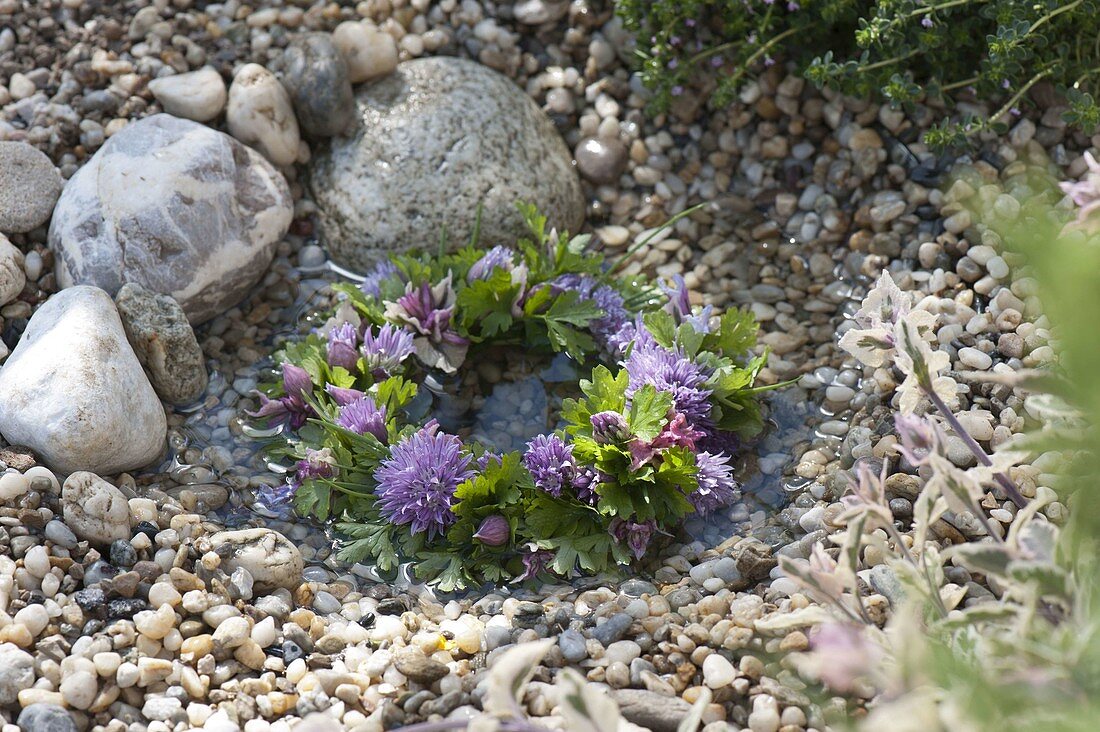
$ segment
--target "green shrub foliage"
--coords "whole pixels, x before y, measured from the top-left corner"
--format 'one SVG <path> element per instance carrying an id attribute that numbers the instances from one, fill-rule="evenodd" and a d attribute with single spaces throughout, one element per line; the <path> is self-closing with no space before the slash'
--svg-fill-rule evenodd
<path id="1" fill-rule="evenodd" d="M 814 83 L 860 97 L 877 97 L 901 107 L 927 97 L 956 101 L 964 94 L 998 101 L 989 118 L 966 115 L 930 130 L 925 140 L 936 145 L 958 144 L 977 131 L 1004 128 L 1029 100 L 1029 91 L 1045 81 L 1066 97 L 1066 121 L 1090 133 L 1100 122 L 1100 108 L 1095 101 L 1100 69 L 1100 1 L 1096 0 L 681 0 L 617 0 L 618 10 L 628 27 L 637 32 L 642 74 L 654 93 L 653 105 L 665 110 L 677 96 L 713 88 L 712 103 L 722 106 L 733 99 L 747 78 L 785 57 L 796 62 L 802 74 Z"/>

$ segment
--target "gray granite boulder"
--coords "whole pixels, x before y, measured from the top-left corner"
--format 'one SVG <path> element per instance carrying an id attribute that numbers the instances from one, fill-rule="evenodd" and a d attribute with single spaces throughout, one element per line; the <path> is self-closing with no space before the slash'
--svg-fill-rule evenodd
<path id="1" fill-rule="evenodd" d="M 49 233 L 49 245 L 56 255 L 59 285 L 92 284 L 114 294 L 127 282 L 136 282 L 155 292 L 170 294 L 180 303 L 192 323 L 202 322 L 238 303 L 268 268 L 277 243 L 288 230 L 293 214 L 290 191 L 281 174 L 260 155 L 229 136 L 188 120 L 161 113 L 132 123 L 111 138 L 68 182 L 56 207 Z"/>
<path id="2" fill-rule="evenodd" d="M 146 466 L 156 460 L 164 450 L 166 431 L 165 412 L 126 338 L 116 307 L 105 291 L 94 287 L 76 286 L 55 294 L 33 314 L 15 349 L 0 368 L 0 432 L 9 444 L 30 446 L 54 471 L 64 474 L 82 470 L 109 475 Z"/>
<path id="3" fill-rule="evenodd" d="M 453 247 L 467 243 L 473 230 L 479 204 L 483 207 L 481 232 L 484 243 L 508 243 L 525 232 L 516 201 L 532 202 L 548 217 L 550 226 L 576 231 L 584 221 L 585 202 L 569 151 L 551 121 L 519 87 L 501 74 L 475 62 L 459 58 L 437 57 L 402 62 L 394 73 L 362 88 L 357 95 L 359 120 L 353 134 L 322 146 L 312 160 L 309 182 L 319 213 L 324 239 L 335 262 L 361 271 L 386 253 L 434 245 L 445 227 Z"/>
<path id="4" fill-rule="evenodd" d="M 199 398 L 205 390 L 208 382 L 204 356 L 192 328 L 179 304 L 169 295 L 155 294 L 135 282 L 124 284 L 116 297 L 116 305 L 129 342 L 148 375 L 157 394 L 165 401 L 175 405 L 187 404 Z"/>
<path id="5" fill-rule="evenodd" d="M 11 233 L 22 233 L 29 232 L 48 221 L 64 184 L 63 178 L 48 156 L 28 143 L 19 141 L 0 141 L 0 232 Z"/>

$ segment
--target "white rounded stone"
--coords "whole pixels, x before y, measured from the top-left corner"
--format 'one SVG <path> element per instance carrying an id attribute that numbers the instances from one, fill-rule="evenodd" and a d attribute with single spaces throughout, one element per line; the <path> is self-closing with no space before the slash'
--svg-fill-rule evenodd
<path id="1" fill-rule="evenodd" d="M 0 647 L 0 705 L 8 706 L 15 702 L 20 691 L 31 687 L 35 679 L 34 668 L 34 658 L 28 653 L 20 649 L 12 643 L 2 643 Z"/>
<path id="2" fill-rule="evenodd" d="M 21 624 L 25 626 L 32 636 L 38 636 L 46 628 L 49 623 L 49 615 L 44 605 L 40 604 L 32 604 L 23 608 L 16 613 L 13 619 L 16 624 Z"/>
<path id="3" fill-rule="evenodd" d="M 730 661 L 718 653 L 713 653 L 704 658 L 703 667 L 704 683 L 710 688 L 715 690 L 731 685 L 736 677 L 736 670 Z"/>
<path id="4" fill-rule="evenodd" d="M 43 545 L 38 545 L 28 550 L 24 557 L 24 566 L 31 575 L 39 579 L 43 578 L 50 571 L 49 552 L 47 548 Z M 27 607 L 42 607 L 40 604 Z"/>
<path id="5" fill-rule="evenodd" d="M 389 34 L 370 27 L 360 21 L 347 21 L 337 26 L 333 33 L 333 41 L 348 66 L 349 79 L 353 84 L 365 81 L 392 73 L 398 64 L 398 51 L 396 42 Z"/>
<path id="6" fill-rule="evenodd" d="M 24 267 L 24 255 L 4 235 L 0 233 L 0 306 L 10 303 L 22 292 L 26 282 L 26 277 Z"/>
<path id="7" fill-rule="evenodd" d="M 13 471 L 0 474 L 0 500 L 10 501 L 23 495 L 29 491 L 30 487 L 30 480 L 25 476 Z"/>
<path id="8" fill-rule="evenodd" d="M 77 671 L 65 677 L 61 682 L 60 689 L 62 697 L 69 706 L 82 710 L 90 707 L 96 696 L 98 689 L 97 679 L 95 675 L 87 671 Z"/>
<path id="9" fill-rule="evenodd" d="M 107 475 L 143 467 L 157 459 L 164 449 L 166 429 L 165 412 L 128 342 L 113 302 L 104 290 L 80 285 L 55 294 L 35 312 L 16 347 L 0 370 L 0 432 L 9 443 L 30 446 L 51 468 L 64 474 L 84 470 Z"/>
<path id="10" fill-rule="evenodd" d="M 130 538 L 130 514 L 124 494 L 117 488 L 93 473 L 87 472 L 75 472 L 66 479 L 62 493 L 62 510 L 65 523 L 79 538 L 106 545 L 118 539 L 125 540 Z"/>
<path id="11" fill-rule="evenodd" d="M 266 592 L 281 587 L 294 590 L 301 583 L 304 564 L 301 554 L 296 546 L 279 532 L 264 528 L 218 532 L 210 537 L 211 546 L 224 558 L 220 569 L 229 573 L 242 567 L 252 575 L 256 590 Z"/>
<path id="12" fill-rule="evenodd" d="M 227 120 L 230 133 L 238 140 L 256 149 L 274 164 L 284 166 L 292 164 L 298 156 L 300 132 L 288 92 L 271 72 L 258 64 L 250 63 L 242 67 L 235 76 L 229 90 Z"/>
<path id="13" fill-rule="evenodd" d="M 192 72 L 158 78 L 149 82 L 148 88 L 167 113 L 199 122 L 206 122 L 218 116 L 225 107 L 228 97 L 227 87 L 221 75 L 214 69 L 208 66 Z"/>

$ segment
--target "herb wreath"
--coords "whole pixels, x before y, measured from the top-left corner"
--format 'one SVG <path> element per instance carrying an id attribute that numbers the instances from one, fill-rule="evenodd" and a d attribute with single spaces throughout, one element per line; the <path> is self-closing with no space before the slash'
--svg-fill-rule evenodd
<path id="1" fill-rule="evenodd" d="M 449 590 L 476 584 L 533 578 L 547 572 L 566 577 L 577 570 L 595 572 L 640 559 L 658 534 L 670 534 L 685 516 L 713 512 L 740 497 L 730 462 L 741 441 L 762 427 L 755 383 L 766 356 L 751 357 L 757 329 L 751 313 L 733 310 L 715 317 L 709 307 L 692 310 L 682 278 L 672 287 L 659 287 L 612 274 L 617 269 L 588 248 L 589 236 L 558 235 L 533 208 L 521 207 L 532 235 L 512 247 L 466 248 L 452 254 L 395 256 L 376 267 L 360 285 L 335 285 L 346 297 L 322 329 L 280 351 L 282 379 L 264 386 L 259 409 L 250 415 L 282 426 L 268 451 L 297 464 L 288 483 L 261 496 L 262 503 L 291 505 L 299 514 L 334 522 L 343 542 L 338 557 L 351 562 L 371 561 L 388 572 L 404 557 L 414 559 L 416 574 Z M 592 368 L 577 397 L 562 401 L 559 429 L 534 437 L 523 451 L 499 453 L 444 431 L 435 419 L 421 421 L 411 406 L 426 377 L 455 372 L 480 350 L 505 343 L 549 355 L 559 351 Z"/>

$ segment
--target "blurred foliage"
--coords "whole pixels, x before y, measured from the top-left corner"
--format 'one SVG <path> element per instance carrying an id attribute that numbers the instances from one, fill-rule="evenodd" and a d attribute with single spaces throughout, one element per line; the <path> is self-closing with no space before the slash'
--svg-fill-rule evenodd
<path id="1" fill-rule="evenodd" d="M 988 118 L 965 113 L 960 120 L 942 123 L 926 133 L 926 141 L 937 146 L 957 145 L 978 131 L 1004 127 L 1027 101 L 1027 93 L 1039 82 L 1049 82 L 1067 98 L 1066 122 L 1090 132 L 1100 124 L 1100 107 L 1096 102 L 1100 80 L 1100 0 L 616 0 L 617 8 L 627 27 L 637 32 L 641 71 L 658 110 L 666 110 L 677 96 L 712 91 L 712 102 L 719 107 L 733 100 L 746 80 L 781 57 L 794 60 L 805 77 L 817 84 L 862 98 L 878 97 L 901 108 L 926 98 L 953 99 L 971 91 L 977 99 L 1003 102 Z"/>

